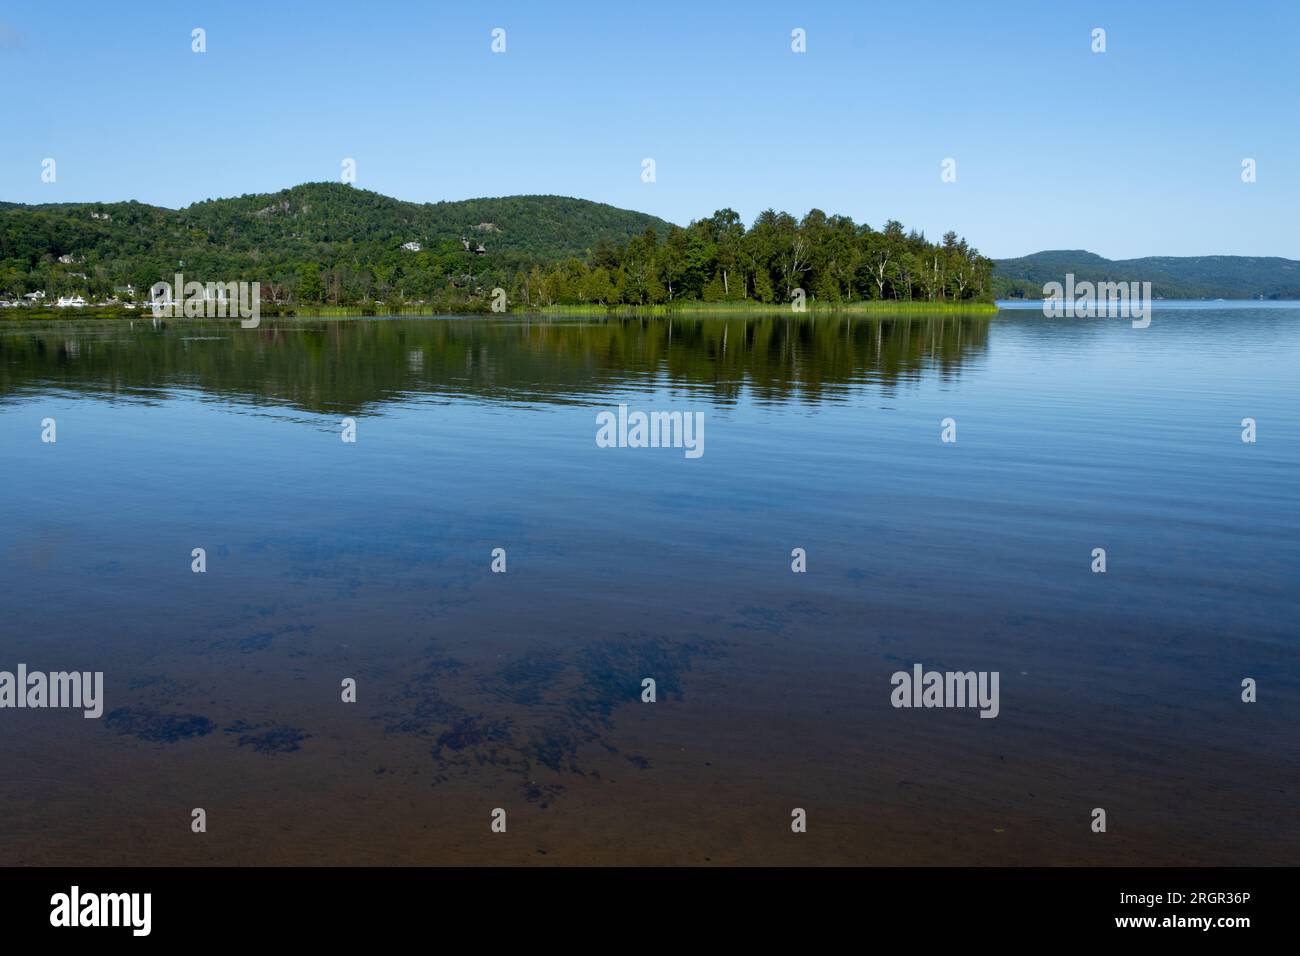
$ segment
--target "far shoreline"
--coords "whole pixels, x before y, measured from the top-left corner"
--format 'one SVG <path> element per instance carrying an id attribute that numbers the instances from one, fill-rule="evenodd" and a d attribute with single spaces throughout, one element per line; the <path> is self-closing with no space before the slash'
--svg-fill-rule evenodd
<path id="1" fill-rule="evenodd" d="M 749 316 L 796 315 L 811 316 L 868 315 L 881 317 L 943 315 L 994 316 L 1000 309 L 996 303 L 970 303 L 867 300 L 861 302 L 826 304 L 813 301 L 798 311 L 787 305 L 747 301 L 712 303 L 697 302 L 647 305 L 551 305 L 532 308 L 514 307 L 502 312 L 465 306 L 412 305 L 389 307 L 381 303 L 346 306 L 263 306 L 259 312 L 262 319 L 289 318 L 315 319 L 350 318 L 466 316 L 484 317 L 551 316 L 630 317 L 709 316 Z M 133 320 L 151 320 L 155 318 L 149 307 L 129 308 L 122 306 L 86 307 L 17 307 L 0 310 L 0 321 Z M 168 320 L 239 319 L 235 316 L 158 316 Z"/>
<path id="2" fill-rule="evenodd" d="M 648 318 L 682 317 L 759 318 L 776 316 L 905 318 L 952 317 L 992 318 L 1002 312 L 1042 311 L 1043 300 L 1014 298 L 985 302 L 940 302 L 877 300 L 827 304 L 811 300 L 801 312 L 786 305 L 751 301 L 662 303 L 650 305 L 599 305 L 591 304 L 514 307 L 500 313 L 468 303 L 421 304 L 389 307 L 381 303 L 340 306 L 295 306 L 269 305 L 261 309 L 259 319 L 440 318 L 446 317 L 503 318 L 531 317 Z M 22 306 L 0 309 L 0 322 L 40 322 L 154 320 L 149 307 L 128 308 L 122 305 L 103 307 Z M 1300 300 L 1261 299 L 1153 299 L 1150 305 L 1156 309 L 1300 309 Z M 160 316 L 166 321 L 239 321 L 236 316 Z"/>

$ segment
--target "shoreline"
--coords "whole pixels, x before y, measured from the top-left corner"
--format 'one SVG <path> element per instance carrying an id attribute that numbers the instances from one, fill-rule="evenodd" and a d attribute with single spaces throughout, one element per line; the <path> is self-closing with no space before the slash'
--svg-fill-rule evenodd
<path id="1" fill-rule="evenodd" d="M 866 315 L 885 316 L 945 314 L 975 316 L 992 316 L 1000 310 L 996 303 L 967 303 L 870 300 L 832 305 L 809 303 L 804 310 L 796 312 L 784 305 L 749 302 L 601 306 L 597 305 L 552 305 L 533 308 L 513 308 L 501 313 L 470 308 L 448 309 L 431 306 L 408 306 L 378 309 L 368 305 L 281 308 L 275 307 L 263 309 L 259 318 L 304 318 L 431 317 L 457 315 L 492 317 L 577 315 L 603 317 L 699 315 L 706 316 L 839 315 Z M 120 307 L 47 308 L 22 307 L 2 310 L 0 320 L 40 320 L 61 321 L 77 319 L 110 320 L 152 320 L 154 316 L 148 308 L 127 309 Z M 238 319 L 238 316 L 164 316 L 168 320 Z"/>

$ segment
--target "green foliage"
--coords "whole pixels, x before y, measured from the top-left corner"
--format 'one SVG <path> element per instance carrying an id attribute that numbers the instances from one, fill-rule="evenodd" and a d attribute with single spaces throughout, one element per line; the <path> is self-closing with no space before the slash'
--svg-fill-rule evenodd
<path id="1" fill-rule="evenodd" d="M 651 216 L 588 201 L 554 196 L 521 196 L 431 204 L 407 203 L 340 184 L 313 183 L 274 193 L 202 202 L 178 211 L 132 203 L 0 205 L 0 292 L 16 296 L 41 288 L 49 296 L 79 293 L 93 300 L 107 299 L 130 283 L 138 301 L 153 283 L 184 271 L 187 279 L 261 282 L 263 302 L 272 309 L 358 307 L 377 309 L 486 310 L 493 287 L 505 288 L 514 308 L 585 304 L 647 306 L 702 301 L 788 302 L 796 288 L 823 304 L 869 300 L 948 302 L 991 301 L 991 262 L 950 232 L 939 245 L 890 221 L 882 231 L 813 209 L 802 220 L 768 209 L 746 230 L 734 210 L 724 209 L 682 228 Z"/>

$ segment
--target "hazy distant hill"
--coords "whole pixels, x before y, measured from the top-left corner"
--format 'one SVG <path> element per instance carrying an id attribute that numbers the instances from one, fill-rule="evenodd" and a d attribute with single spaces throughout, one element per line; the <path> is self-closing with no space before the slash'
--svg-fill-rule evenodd
<path id="1" fill-rule="evenodd" d="M 1213 299 L 1300 299 L 1300 261 L 1274 257 L 1212 256 L 1196 257 L 1149 257 L 1127 260 L 1110 260 L 1083 250 L 1042 251 L 1022 258 L 995 260 L 993 281 L 997 298 L 1041 298 L 1044 283 L 1064 281 L 1067 273 L 1072 273 L 1077 281 L 1151 281 L 1153 295 L 1164 298 Z"/>

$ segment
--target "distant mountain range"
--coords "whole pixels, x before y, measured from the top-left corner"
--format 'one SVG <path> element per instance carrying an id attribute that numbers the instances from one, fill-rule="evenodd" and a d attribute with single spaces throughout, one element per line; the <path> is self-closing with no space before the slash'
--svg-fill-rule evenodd
<path id="1" fill-rule="evenodd" d="M 1170 299 L 1300 299 L 1300 261 L 1276 257 L 1212 256 L 1190 257 L 1148 257 L 1125 260 L 1110 260 L 1085 250 L 1057 250 L 1040 252 L 1020 258 L 995 260 L 993 279 L 994 294 L 998 298 L 1042 298 L 1044 284 L 1053 281 L 1063 283 L 1067 274 L 1073 274 L 1076 282 L 1151 281 L 1153 297 Z"/>

